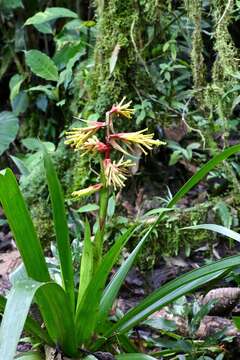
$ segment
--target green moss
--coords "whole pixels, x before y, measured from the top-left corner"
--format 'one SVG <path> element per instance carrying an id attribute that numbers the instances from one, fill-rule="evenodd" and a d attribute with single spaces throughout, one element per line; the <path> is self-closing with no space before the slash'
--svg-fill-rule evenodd
<path id="1" fill-rule="evenodd" d="M 144 254 L 140 256 L 139 264 L 142 269 L 152 268 L 154 264 L 158 262 L 162 256 L 175 256 L 179 254 L 179 252 L 185 251 L 186 252 L 190 249 L 192 250 L 204 243 L 209 243 L 209 233 L 206 231 L 192 231 L 180 230 L 185 227 L 202 223 L 206 223 L 210 212 L 213 206 L 213 202 L 206 202 L 206 203 L 197 205 L 197 206 L 186 209 L 177 208 L 173 213 L 168 213 L 163 220 L 158 225 L 145 245 Z"/>
<path id="2" fill-rule="evenodd" d="M 96 2 L 98 21 L 98 33 L 95 51 L 95 66 L 90 75 L 89 92 L 96 112 L 103 113 L 114 103 L 118 102 L 125 94 L 130 99 L 136 98 L 136 87 L 138 87 L 139 73 L 142 82 L 146 88 L 149 81 L 148 76 L 144 70 L 144 55 L 142 51 L 145 43 L 146 29 L 151 24 L 156 25 L 160 19 L 161 0 L 142 0 L 138 2 L 130 0 L 109 0 L 104 2 L 104 8 L 101 7 L 100 2 Z M 110 73 L 110 60 L 114 52 L 116 51 L 117 60 L 113 71 Z M 119 51 L 116 50 L 119 46 Z"/>

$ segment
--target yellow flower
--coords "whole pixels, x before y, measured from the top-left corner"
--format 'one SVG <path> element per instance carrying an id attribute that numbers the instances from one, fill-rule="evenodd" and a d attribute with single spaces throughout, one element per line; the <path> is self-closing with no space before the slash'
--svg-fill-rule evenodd
<path id="1" fill-rule="evenodd" d="M 83 144 L 101 128 L 105 127 L 107 123 L 103 122 L 89 122 L 89 126 L 85 127 L 78 128 L 74 128 L 66 132 L 66 135 L 67 139 L 64 144 L 68 144 L 75 148 L 76 150 L 80 149 Z"/>
<path id="2" fill-rule="evenodd" d="M 90 138 L 81 146 L 81 148 L 84 152 L 85 151 L 82 155 L 82 156 L 90 152 L 96 153 L 97 152 L 104 153 L 110 149 L 110 146 L 98 140 L 99 139 L 95 136 L 94 136 Z"/>
<path id="3" fill-rule="evenodd" d="M 75 197 L 80 198 L 78 197 L 93 195 L 91 194 L 95 193 L 100 190 L 103 186 L 103 185 L 99 183 L 99 184 L 92 185 L 86 188 L 76 191 L 72 193 L 72 196 Z"/>
<path id="4" fill-rule="evenodd" d="M 159 140 L 154 140 L 153 138 L 154 134 L 153 133 L 147 134 L 144 133 L 149 130 L 147 128 L 145 129 L 140 131 L 127 133 L 122 133 L 114 134 L 110 135 L 110 142 L 113 147 L 117 150 L 124 152 L 122 153 L 127 153 L 119 144 L 117 141 L 119 140 L 126 144 L 129 149 L 129 150 L 133 152 L 132 146 L 130 145 L 136 145 L 144 154 L 148 154 L 147 153 L 146 149 L 151 151 L 154 146 L 159 146 L 165 144 L 165 143 Z"/>
<path id="5" fill-rule="evenodd" d="M 113 105 L 110 111 L 110 114 L 116 113 L 118 116 L 121 115 L 129 119 L 131 119 L 132 115 L 133 115 L 135 110 L 132 108 L 130 108 L 132 101 L 127 102 L 129 103 L 123 104 L 126 98 L 127 97 L 123 97 L 123 98 L 120 103 L 116 104 L 118 105 Z"/>
<path id="6" fill-rule="evenodd" d="M 131 167 L 135 165 L 132 161 L 128 160 L 124 160 L 122 157 L 118 162 L 114 161 L 112 163 L 111 159 L 105 159 L 103 162 L 104 172 L 106 180 L 106 185 L 110 187 L 112 185 L 115 191 L 117 188 L 121 188 L 125 186 L 124 182 L 126 181 L 128 176 L 130 176 L 129 167 Z"/>

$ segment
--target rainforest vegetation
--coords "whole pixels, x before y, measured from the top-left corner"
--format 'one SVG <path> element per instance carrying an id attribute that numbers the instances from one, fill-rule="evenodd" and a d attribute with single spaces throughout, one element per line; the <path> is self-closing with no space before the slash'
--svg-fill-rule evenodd
<path id="1" fill-rule="evenodd" d="M 176 360 L 207 360 L 238 359 L 240 355 L 240 221 L 240 0 L 0 0 L 0 302 L 0 360 L 53 360 L 84 359 L 149 360 L 153 359 Z"/>

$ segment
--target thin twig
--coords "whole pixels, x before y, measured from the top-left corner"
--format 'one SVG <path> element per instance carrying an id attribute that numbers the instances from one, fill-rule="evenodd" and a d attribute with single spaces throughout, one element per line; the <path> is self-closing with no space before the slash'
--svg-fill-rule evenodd
<path id="1" fill-rule="evenodd" d="M 190 126 L 187 122 L 185 117 L 186 115 L 188 110 L 188 106 L 190 102 L 193 99 L 190 97 L 185 105 L 184 109 L 182 113 L 182 118 L 181 116 L 182 121 L 186 126 L 189 131 L 197 132 L 200 136 L 203 143 L 203 149 L 205 149 L 206 143 L 205 137 L 204 136 L 200 129 L 197 129 Z"/>

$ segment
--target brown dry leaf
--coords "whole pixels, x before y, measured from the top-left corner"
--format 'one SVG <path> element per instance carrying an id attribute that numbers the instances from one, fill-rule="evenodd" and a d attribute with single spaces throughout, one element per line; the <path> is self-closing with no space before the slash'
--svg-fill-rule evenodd
<path id="1" fill-rule="evenodd" d="M 213 307 L 209 313 L 209 315 L 219 315 L 228 314 L 232 311 L 239 301 L 240 297 L 240 289 L 238 288 L 233 287 L 230 287 L 226 288 L 222 288 L 214 289 L 208 292 L 205 296 L 202 301 L 203 305 L 206 304 L 212 300 L 217 300 L 217 302 Z"/>
<path id="2" fill-rule="evenodd" d="M 109 63 L 110 75 L 112 74 L 115 68 L 118 58 L 119 52 L 121 48 L 119 44 L 116 44 L 109 60 Z"/>
<path id="3" fill-rule="evenodd" d="M 196 338 L 200 339 L 212 336 L 218 332 L 224 330 L 225 328 L 225 335 L 228 336 L 235 336 L 239 335 L 239 333 L 237 329 L 231 320 L 217 316 L 205 316 L 201 322 L 199 327 L 196 333 Z"/>

